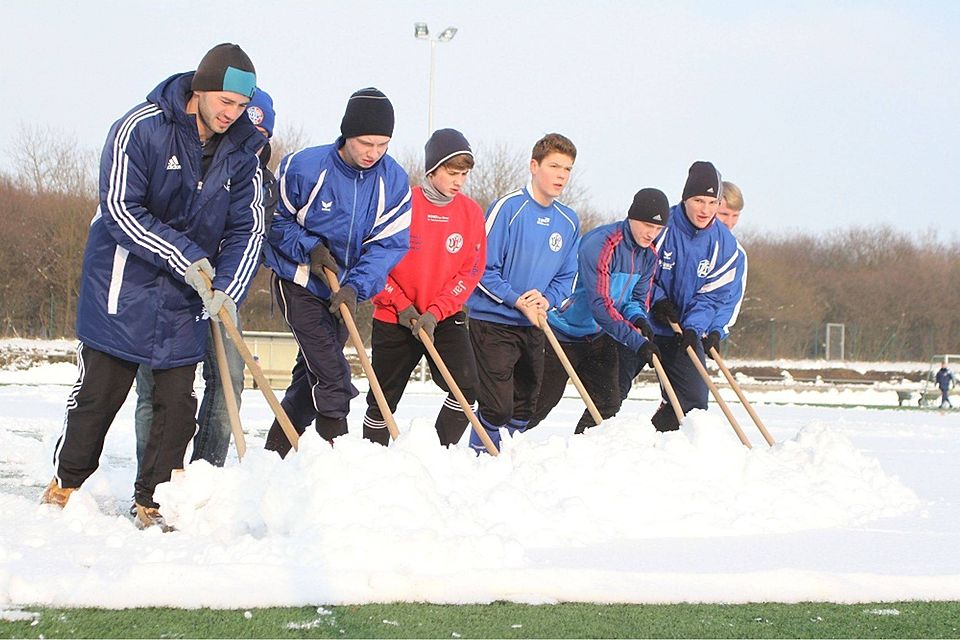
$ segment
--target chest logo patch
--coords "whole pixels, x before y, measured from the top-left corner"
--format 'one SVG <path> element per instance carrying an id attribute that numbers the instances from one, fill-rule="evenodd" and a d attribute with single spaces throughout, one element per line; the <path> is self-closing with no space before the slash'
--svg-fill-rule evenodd
<path id="1" fill-rule="evenodd" d="M 452 233 L 447 237 L 445 245 L 448 252 L 454 254 L 460 251 L 463 246 L 463 238 L 461 234 L 457 233 Z"/>
<path id="2" fill-rule="evenodd" d="M 325 212 L 330 212 L 333 204 L 333 201 L 329 201 L 329 202 L 321 200 L 321 210 Z"/>
<path id="3" fill-rule="evenodd" d="M 559 252 L 563 245 L 563 241 L 562 236 L 557 232 L 555 232 L 550 235 L 548 243 L 550 249 L 554 252 Z"/>
<path id="4" fill-rule="evenodd" d="M 709 272 L 710 268 L 710 260 L 703 260 L 698 263 L 697 270 L 697 275 L 702 278 L 707 276 Z"/>

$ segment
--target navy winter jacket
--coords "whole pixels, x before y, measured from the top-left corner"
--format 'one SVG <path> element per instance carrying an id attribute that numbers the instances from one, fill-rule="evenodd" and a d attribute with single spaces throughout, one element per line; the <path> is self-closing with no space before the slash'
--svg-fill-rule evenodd
<path id="1" fill-rule="evenodd" d="M 310 273 L 310 251 L 322 242 L 327 246 L 340 268 L 340 285 L 354 288 L 362 302 L 383 290 L 389 272 L 402 259 L 409 247 L 409 230 L 411 219 L 411 194 L 408 175 L 392 157 L 385 155 L 370 169 L 360 170 L 351 167 L 338 155 L 344 139 L 339 138 L 334 144 L 303 149 L 287 156 L 281 162 L 278 173 L 280 200 L 272 222 L 265 251 L 265 264 L 282 278 L 304 287 L 321 298 L 329 299 L 331 293 L 326 281 Z"/>
<path id="2" fill-rule="evenodd" d="M 183 279 L 186 268 L 199 259 L 208 258 L 217 271 L 212 285 L 240 304 L 261 258 L 264 224 L 260 167 L 255 152 L 263 143 L 263 137 L 245 116 L 240 118 L 222 135 L 206 176 L 201 176 L 201 148 L 195 116 L 185 113 L 193 72 L 170 76 L 148 95 L 147 100 L 112 125 L 100 159 L 100 204 L 90 227 L 83 265 L 77 324 L 77 337 L 88 346 L 128 361 L 144 363 L 158 370 L 197 363 L 203 358 L 209 326 L 199 296 Z"/>
<path id="3" fill-rule="evenodd" d="M 634 240 L 627 220 L 594 228 L 581 238 L 578 259 L 579 268 L 574 293 L 564 304 L 548 314 L 548 321 L 561 339 L 579 339 L 592 337 L 603 331 L 633 350 L 638 350 L 646 341 L 634 324 L 639 319 L 646 319 L 653 278 L 657 267 L 657 254 L 653 247 L 640 247 Z"/>
<path id="4" fill-rule="evenodd" d="M 738 267 L 738 243 L 727 227 L 715 219 L 705 229 L 697 229 L 687 218 L 683 204 L 672 206 L 669 222 L 656 242 L 660 263 L 654 282 L 654 290 L 651 305 L 666 297 L 673 302 L 679 312 L 682 329 L 693 329 L 699 336 L 716 327 L 715 321 L 722 317 L 728 317 L 728 309 L 740 299 L 733 293 L 740 281 Z M 653 321 L 652 326 L 656 335 L 674 335 L 670 327 Z"/>

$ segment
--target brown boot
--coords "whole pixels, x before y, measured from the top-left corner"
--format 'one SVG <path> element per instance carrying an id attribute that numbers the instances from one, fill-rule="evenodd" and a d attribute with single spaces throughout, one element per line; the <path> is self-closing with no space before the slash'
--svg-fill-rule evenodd
<path id="1" fill-rule="evenodd" d="M 134 503 L 136 513 L 134 522 L 138 529 L 144 529 L 158 525 L 163 533 L 175 531 L 175 528 L 167 524 L 157 508 L 147 507 L 143 506 L 138 503 Z"/>
<path id="2" fill-rule="evenodd" d="M 57 478 L 53 478 L 42 495 L 40 503 L 52 505 L 62 509 L 67 503 L 71 495 L 76 489 L 74 488 L 60 488 L 56 479 Z"/>

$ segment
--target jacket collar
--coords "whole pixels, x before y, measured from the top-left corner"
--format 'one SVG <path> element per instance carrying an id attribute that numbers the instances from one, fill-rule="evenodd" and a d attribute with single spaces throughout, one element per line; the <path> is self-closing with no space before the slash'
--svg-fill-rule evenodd
<path id="1" fill-rule="evenodd" d="M 190 131 L 199 143 L 199 134 L 197 130 L 196 116 L 185 111 L 185 104 L 190 95 L 194 72 L 173 74 L 157 86 L 147 97 L 148 101 L 158 106 L 171 121 Z M 255 153 L 263 144 L 263 136 L 244 114 L 234 122 L 223 136 L 222 142 L 229 141 L 230 145 Z"/>

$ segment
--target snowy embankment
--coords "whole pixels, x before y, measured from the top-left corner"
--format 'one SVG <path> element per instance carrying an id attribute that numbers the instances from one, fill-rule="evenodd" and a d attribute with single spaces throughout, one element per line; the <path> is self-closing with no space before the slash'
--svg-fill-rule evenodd
<path id="1" fill-rule="evenodd" d="M 524 602 L 719 602 L 827 600 L 841 602 L 910 599 L 960 599 L 960 512 L 955 467 L 960 419 L 947 413 L 757 405 L 778 443 L 769 449 L 740 407 L 733 407 L 755 447 L 743 448 L 717 410 L 691 413 L 680 432 L 658 435 L 647 422 L 657 402 L 628 399 L 620 416 L 581 436 L 570 435 L 583 404 L 568 397 L 538 429 L 506 441 L 500 457 L 476 457 L 464 447 L 440 449 L 431 425 L 443 395 L 411 392 L 397 414 L 402 436 L 387 449 L 359 439 L 364 399 L 354 401 L 348 434 L 332 447 L 308 431 L 300 450 L 284 462 L 261 449 L 270 411 L 257 391 L 245 391 L 242 415 L 251 448 L 242 463 L 234 458 L 221 470 L 200 462 L 158 489 L 157 497 L 178 532 L 137 531 L 126 513 L 135 472 L 132 401 L 125 405 L 107 439 L 101 466 L 62 512 L 36 502 L 51 473 L 50 454 L 61 427 L 67 387 L 9 385 L 0 388 L 0 515 L 0 605 L 241 607 L 398 601 L 485 602 L 500 599 Z"/>

